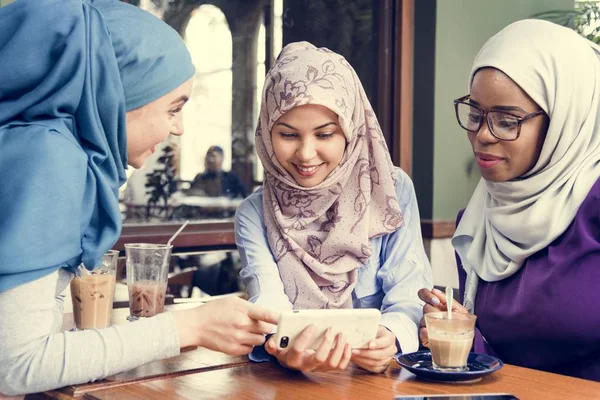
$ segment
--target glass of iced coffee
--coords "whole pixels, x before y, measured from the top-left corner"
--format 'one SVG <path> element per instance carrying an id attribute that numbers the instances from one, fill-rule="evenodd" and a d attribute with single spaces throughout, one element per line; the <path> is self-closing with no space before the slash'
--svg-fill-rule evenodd
<path id="1" fill-rule="evenodd" d="M 102 258 L 97 266 L 91 271 L 87 271 L 83 266 L 79 266 L 77 275 L 72 279 L 70 284 L 73 307 L 74 321 L 77 329 L 96 329 L 110 327 L 111 315 L 115 289 L 117 263 L 119 252 L 114 250 L 109 250 Z"/>
<path id="2" fill-rule="evenodd" d="M 463 371 L 467 369 L 467 359 L 473 343 L 476 316 L 472 314 L 460 313 L 453 312 L 450 320 L 446 312 L 434 312 L 425 314 L 425 318 L 428 335 L 429 345 L 432 356 L 433 368 L 438 370 L 452 372 Z"/>
<path id="3" fill-rule="evenodd" d="M 130 321 L 146 317 L 150 317 L 163 312 L 166 292 L 169 266 L 172 247 L 171 245 L 156 244 L 145 244 L 125 244 L 126 260 L 126 269 L 129 298 L 130 315 L 128 318 Z"/>

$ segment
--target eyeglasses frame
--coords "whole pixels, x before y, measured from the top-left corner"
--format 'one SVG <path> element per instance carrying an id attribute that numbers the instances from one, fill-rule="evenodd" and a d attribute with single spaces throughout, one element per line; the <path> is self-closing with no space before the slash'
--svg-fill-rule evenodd
<path id="1" fill-rule="evenodd" d="M 453 101 L 454 104 L 457 121 L 460 127 L 470 132 L 477 132 L 480 130 L 483 123 L 484 118 L 490 132 L 496 139 L 504 141 L 514 141 L 519 138 L 523 122 L 538 116 L 545 114 L 545 111 L 541 110 L 521 116 L 509 112 L 491 109 L 490 110 L 486 110 L 474 104 L 466 102 L 470 97 L 470 93 Z M 515 139 L 507 139 L 499 137 L 495 134 L 488 118 L 488 115 L 490 111 L 506 114 L 516 118 L 517 120 L 517 133 Z M 477 109 L 481 113 L 482 118 L 477 129 L 473 130 L 468 129 L 462 125 L 460 119 L 458 111 L 459 104 L 464 104 Z"/>

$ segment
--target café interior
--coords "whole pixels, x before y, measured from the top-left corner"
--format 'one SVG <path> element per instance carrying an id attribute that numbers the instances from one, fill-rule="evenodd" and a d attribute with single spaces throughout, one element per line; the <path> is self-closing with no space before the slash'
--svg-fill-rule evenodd
<path id="1" fill-rule="evenodd" d="M 183 37 L 196 67 L 193 83 L 193 93 L 183 113 L 185 134 L 165 141 L 138 171 L 129 167 L 127 183 L 120 189 L 120 207 L 123 220 L 122 234 L 113 248 L 119 252 L 112 324 L 127 323 L 129 301 L 126 272 L 125 243 L 166 243 L 185 221 L 190 222 L 172 243 L 165 310 L 189 307 L 229 296 L 248 298 L 240 275 L 241 261 L 236 245 L 233 219 L 238 205 L 263 183 L 264 171 L 255 150 L 255 133 L 265 75 L 286 43 L 305 41 L 330 49 L 344 56 L 356 71 L 377 116 L 394 164 L 402 168 L 412 179 L 418 199 L 422 240 L 432 268 L 434 285 L 439 288 L 451 287 L 458 291 L 456 264 L 450 240 L 454 232 L 456 212 L 466 206 L 480 178 L 465 132 L 456 124 L 452 101 L 467 90 L 467 80 L 472 61 L 480 47 L 490 36 L 514 21 L 556 10 L 574 11 L 575 0 L 267 0 L 127 0 L 163 19 Z M 272 363 L 253 363 L 245 356 L 230 356 L 200 348 L 190 348 L 173 358 L 154 362 L 99 381 L 76 385 L 25 397 L 55 399 L 366 399 L 418 398 L 487 399 L 479 396 L 503 393 L 513 395 L 491 399 L 569 399 L 600 398 L 600 384 L 507 364 L 492 374 L 457 383 L 417 376 L 394 360 L 384 374 L 372 374 L 352 365 L 342 372 L 295 373 Z M 65 327 L 73 323 L 71 300 L 65 300 Z M 12 1 L 0 0 L 1 7 Z"/>

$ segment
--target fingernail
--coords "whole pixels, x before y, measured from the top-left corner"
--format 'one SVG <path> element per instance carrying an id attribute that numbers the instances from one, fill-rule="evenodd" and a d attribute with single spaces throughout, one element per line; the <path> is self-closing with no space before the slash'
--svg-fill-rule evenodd
<path id="1" fill-rule="evenodd" d="M 352 354 L 353 354 L 355 355 L 360 353 L 360 350 L 354 349 L 352 350 Z"/>
<path id="2" fill-rule="evenodd" d="M 432 297 L 434 298 L 430 298 L 432 299 L 430 300 L 431 304 L 436 306 L 440 304 L 440 300 L 436 297 Z"/>

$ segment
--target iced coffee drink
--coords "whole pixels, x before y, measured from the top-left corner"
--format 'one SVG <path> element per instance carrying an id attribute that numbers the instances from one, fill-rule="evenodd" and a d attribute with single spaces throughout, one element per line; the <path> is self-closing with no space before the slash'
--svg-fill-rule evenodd
<path id="1" fill-rule="evenodd" d="M 165 299 L 166 287 L 166 283 L 158 283 L 150 281 L 142 281 L 137 282 L 131 286 L 129 293 L 130 309 L 131 315 L 138 317 L 150 317 L 163 312 Z"/>
<path id="2" fill-rule="evenodd" d="M 466 369 L 468 357 L 473 343 L 476 316 L 471 314 L 453 313 L 451 319 L 448 319 L 446 311 L 425 314 L 429 342 L 429 346 L 432 355 L 433 367 L 443 371 L 460 371 Z"/>
<path id="3" fill-rule="evenodd" d="M 172 246 L 160 244 L 125 244 L 126 260 L 126 270 L 129 295 L 130 315 L 128 318 L 131 322 L 139 318 L 150 317 L 163 312 L 165 299 L 167 288 L 167 280 Z"/>
<path id="4" fill-rule="evenodd" d="M 77 329 L 86 329 L 105 328 L 110 326 L 116 279 L 116 271 L 118 256 L 118 251 L 111 250 L 105 254 L 93 270 L 89 271 L 82 265 L 78 267 L 76 275 L 71 281 L 70 285 L 72 300 L 75 325 Z"/>
<path id="5" fill-rule="evenodd" d="M 73 301 L 73 309 L 75 324 L 78 329 L 106 328 L 110 326 L 111 315 L 115 288 L 115 276 L 111 274 L 93 274 L 74 278 L 71 280 L 71 293 Z"/>

